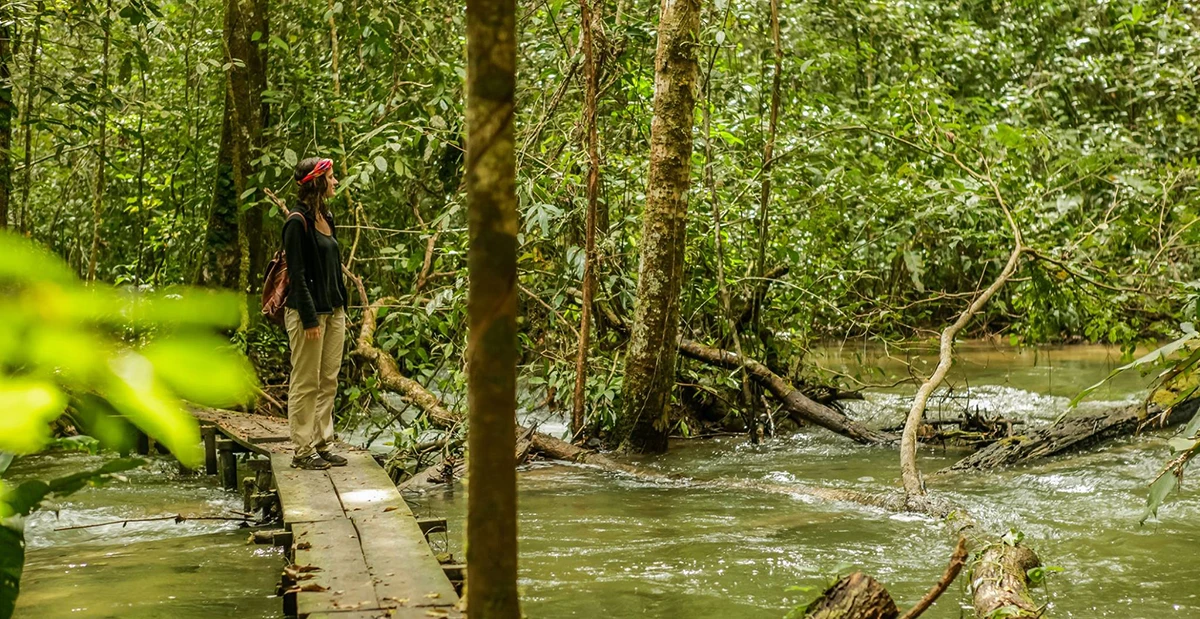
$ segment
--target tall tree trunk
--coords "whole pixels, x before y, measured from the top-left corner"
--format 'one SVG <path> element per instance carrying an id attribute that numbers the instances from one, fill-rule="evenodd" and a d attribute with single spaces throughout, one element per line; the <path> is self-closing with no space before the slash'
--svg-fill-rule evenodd
<path id="1" fill-rule="evenodd" d="M 102 68 L 100 96 L 103 100 L 99 107 L 99 137 L 97 151 L 96 179 L 93 200 L 93 230 L 86 281 L 95 281 L 99 250 L 104 198 L 106 191 L 106 167 L 108 84 L 110 61 L 112 9 L 112 1 L 107 0 L 105 13 L 102 19 L 104 35 L 102 53 Z"/>
<path id="2" fill-rule="evenodd" d="M 467 599 L 470 615 L 477 619 L 517 619 L 520 615 L 517 581 L 515 440 L 517 337 L 516 326 L 517 252 L 516 163 L 513 125 L 516 63 L 516 0 L 467 0 L 467 145 L 466 180 L 469 224 L 468 363 L 469 426 L 467 548 L 468 581 Z"/>
<path id="3" fill-rule="evenodd" d="M 24 235 L 28 232 L 28 226 L 27 219 L 32 181 L 32 122 L 33 104 L 36 98 L 37 87 L 36 78 L 37 61 L 39 57 L 41 17 L 45 9 L 43 0 L 38 0 L 33 33 L 28 55 L 28 73 L 26 85 L 27 92 L 23 116 L 24 132 L 24 180 L 19 218 L 20 233 Z"/>
<path id="4" fill-rule="evenodd" d="M 12 39 L 12 22 L 14 17 L 11 2 L 6 1 L 0 7 L 0 229 L 7 228 L 12 184 L 11 149 L 12 140 L 13 96 L 11 69 L 13 60 Z"/>
<path id="5" fill-rule="evenodd" d="M 247 292 L 249 270 L 258 268 L 255 258 L 261 262 L 262 212 L 256 208 L 242 210 L 242 192 L 249 187 L 247 180 L 253 173 L 251 152 L 262 142 L 263 108 L 261 95 L 266 83 L 266 56 L 258 42 L 267 40 L 268 0 L 226 0 L 223 41 L 228 57 L 236 61 L 226 71 L 226 98 L 212 202 L 205 242 L 205 254 L 197 279 L 198 283 Z M 252 203 L 258 203 L 257 196 L 247 196 Z"/>
<path id="6" fill-rule="evenodd" d="M 668 409 L 675 373 L 676 347 L 686 231 L 687 197 L 690 179 L 694 106 L 698 69 L 695 47 L 699 32 L 701 0 L 662 0 L 658 39 L 649 172 L 640 248 L 641 255 L 636 309 L 625 366 L 623 392 L 623 409 L 613 436 L 623 451 L 657 453 L 666 452 L 669 427 Z"/>
<path id="7" fill-rule="evenodd" d="M 584 425 L 587 370 L 586 365 L 588 357 L 592 309 L 594 290 L 596 252 L 595 248 L 597 220 L 599 169 L 597 113 L 597 100 L 599 85 L 595 54 L 594 28 L 599 19 L 591 0 L 580 0 L 584 54 L 584 79 L 586 87 L 584 111 L 584 123 L 589 163 L 587 182 L 587 199 L 585 245 L 585 262 L 582 286 L 583 296 L 573 404 L 572 433 L 578 436 Z"/>

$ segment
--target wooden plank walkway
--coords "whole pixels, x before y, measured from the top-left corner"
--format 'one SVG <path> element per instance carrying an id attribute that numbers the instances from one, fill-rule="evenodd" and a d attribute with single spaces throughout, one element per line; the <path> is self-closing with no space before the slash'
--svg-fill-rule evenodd
<path id="1" fill-rule="evenodd" d="M 305 569 L 292 600 L 285 600 L 285 607 L 301 619 L 336 619 L 462 617 L 456 609 L 459 597 L 427 542 L 424 533 L 395 485 L 369 453 L 340 447 L 349 464 L 324 471 L 308 471 L 290 468 L 292 453 L 285 420 L 210 409 L 193 409 L 193 414 L 205 425 L 247 451 L 268 456 L 286 528 L 292 532 L 292 563 Z"/>

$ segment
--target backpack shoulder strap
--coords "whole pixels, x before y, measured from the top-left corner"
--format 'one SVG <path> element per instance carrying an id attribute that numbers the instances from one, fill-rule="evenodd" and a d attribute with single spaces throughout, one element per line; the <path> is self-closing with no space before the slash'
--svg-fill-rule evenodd
<path id="1" fill-rule="evenodd" d="M 301 212 L 297 211 L 292 211 L 287 218 L 288 221 L 298 216 L 305 230 L 307 231 L 307 224 L 306 217 Z"/>

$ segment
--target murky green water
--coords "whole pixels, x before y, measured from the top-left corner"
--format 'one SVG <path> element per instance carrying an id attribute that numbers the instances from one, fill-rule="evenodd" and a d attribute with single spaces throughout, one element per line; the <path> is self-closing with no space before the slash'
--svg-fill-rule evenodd
<path id="1" fill-rule="evenodd" d="M 882 579 L 904 607 L 918 598 L 941 573 L 951 550 L 950 537 L 941 523 L 850 505 L 825 503 L 804 497 L 639 483 L 579 467 L 541 466 L 521 472 L 521 588 L 525 613 L 531 617 L 675 617 L 704 618 L 777 617 L 812 594 L 792 587 L 822 587 L 839 568 L 852 565 Z M 166 464 L 153 471 L 135 472 L 128 483 L 87 490 L 62 504 L 59 517 L 43 512 L 29 522 L 31 549 L 18 618 L 67 617 L 276 617 L 281 605 L 271 595 L 281 559 L 274 551 L 245 544 L 246 534 L 225 523 L 144 524 L 60 532 L 52 528 L 127 518 L 179 513 L 219 513 L 240 508 L 237 498 L 218 489 L 214 479 L 177 479 Z M 1046 563 L 1064 568 L 1043 593 L 1054 605 L 1053 617 L 1200 618 L 1200 498 L 1191 490 L 1165 508 L 1158 523 L 1138 527 L 1146 486 L 1166 456 L 1162 436 L 1142 436 L 1081 456 L 1023 469 L 931 480 L 931 488 L 969 506 L 988 526 L 1021 529 Z M 755 448 L 735 439 L 677 442 L 667 457 L 643 461 L 642 465 L 702 479 L 733 478 L 846 486 L 877 490 L 896 488 L 897 458 L 894 450 L 863 448 L 815 429 Z M 1102 378 L 1119 361 L 1115 352 L 1090 346 L 1025 354 L 971 345 L 953 375 L 951 396 L 935 398 L 931 416 L 952 415 L 965 408 L 1013 417 L 1053 418 L 1077 390 Z M 850 404 L 854 415 L 881 426 L 902 418 L 912 386 L 868 389 L 867 400 Z M 419 498 L 415 513 L 450 517 L 453 535 L 439 541 L 461 556 L 465 494 L 460 487 Z M 12 473 L 47 476 L 95 464 L 86 456 L 56 456 L 22 461 Z M 1093 408 L 1133 400 L 1145 380 L 1133 374 L 1098 392 Z M 962 579 L 925 618 L 959 618 Z M 860 366 L 853 351 L 826 351 L 821 365 L 847 372 Z M 922 453 L 924 468 L 932 471 L 955 461 L 957 454 L 930 449 Z M 864 380 L 887 384 L 895 379 L 863 376 Z M 884 372 L 897 373 L 901 365 L 894 361 Z"/>
<path id="2" fill-rule="evenodd" d="M 952 543 L 942 524 L 851 505 L 818 502 L 806 498 L 642 484 L 575 467 L 552 466 L 526 471 L 520 477 L 521 586 L 525 612 L 532 617 L 667 617 L 718 618 L 779 616 L 811 593 L 789 590 L 793 586 L 820 588 L 843 565 L 863 569 L 885 582 L 902 607 L 913 603 L 942 574 Z M 1164 460 L 1163 438 L 1145 436 L 1115 444 L 1097 452 L 1036 467 L 981 475 L 962 475 L 931 481 L 931 488 L 969 506 L 988 526 L 1021 529 L 1046 563 L 1064 568 L 1041 594 L 1054 604 L 1053 616 L 1080 618 L 1200 617 L 1200 499 L 1191 491 L 1164 509 L 1160 523 L 1138 527 L 1145 487 Z M 865 449 L 819 431 L 779 439 L 756 448 L 731 439 L 674 443 L 670 455 L 643 464 L 703 479 L 722 477 L 838 485 L 878 490 L 896 488 L 897 453 L 889 449 Z M 938 400 L 946 416 L 964 407 L 1012 416 L 1055 417 L 1079 388 L 1101 379 L 1118 361 L 1118 353 L 1090 347 L 1017 354 L 970 346 L 952 380 L 957 397 Z M 901 418 L 912 386 L 868 392 L 867 401 L 851 404 L 856 414 L 880 424 Z M 460 553 L 465 494 L 460 490 L 421 497 L 418 512 L 449 515 L 458 524 L 448 544 Z M 1144 381 L 1132 374 L 1095 396 L 1110 403 L 1131 400 Z M 959 618 L 964 578 L 925 617 Z M 953 462 L 957 455 L 929 449 L 922 454 L 924 468 L 932 471 Z M 856 365 L 851 355 L 828 354 L 822 363 Z"/>
<path id="3" fill-rule="evenodd" d="M 283 559 L 279 550 L 247 543 L 248 532 L 234 523 L 210 521 L 148 522 L 61 531 L 54 529 L 136 518 L 150 518 L 167 515 L 229 515 L 242 507 L 239 496 L 222 490 L 215 478 L 178 476 L 173 462 L 162 458 L 146 469 L 129 472 L 125 481 L 82 490 L 49 509 L 36 512 L 26 521 L 27 560 L 15 619 L 88 618 L 154 619 L 163 618 L 272 618 L 280 615 L 281 602 L 272 596 Z M 105 457 L 79 454 L 56 454 L 18 460 L 6 474 L 6 480 L 15 481 L 30 477 L 51 478 L 98 466 Z"/>

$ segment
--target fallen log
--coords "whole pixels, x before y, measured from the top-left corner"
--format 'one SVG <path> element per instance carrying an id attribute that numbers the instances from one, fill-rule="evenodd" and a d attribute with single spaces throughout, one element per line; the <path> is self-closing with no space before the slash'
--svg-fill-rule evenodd
<path id="1" fill-rule="evenodd" d="M 972 584 L 974 591 L 973 599 L 976 616 L 980 619 L 989 619 L 993 617 L 1034 618 L 1043 617 L 1043 608 L 1033 600 L 1029 590 L 1028 571 L 1041 565 L 1039 558 L 1032 550 L 1023 546 L 996 543 L 985 550 L 975 566 Z"/>
<path id="2" fill-rule="evenodd" d="M 863 444 L 893 444 L 899 437 L 871 429 L 828 406 L 815 402 L 760 362 L 747 358 L 744 362 L 733 352 L 712 348 L 691 340 L 680 339 L 678 346 L 680 352 L 687 357 L 712 365 L 729 369 L 745 369 L 753 379 L 769 391 L 783 406 L 790 417 L 820 426 Z"/>
<path id="3" fill-rule="evenodd" d="M 1158 414 L 1150 415 L 1140 403 L 1114 411 L 1070 416 L 1043 428 L 1000 440 L 962 459 L 944 471 L 981 470 L 1026 463 L 1035 460 L 1083 449 L 1114 438 L 1136 434 L 1142 430 L 1175 426 L 1190 420 L 1200 406 L 1200 397 L 1180 403 Z"/>
<path id="4" fill-rule="evenodd" d="M 894 601 L 884 586 L 871 577 L 861 572 L 854 572 L 838 581 L 806 608 L 803 617 L 807 619 L 895 619 L 900 615 Z"/>

